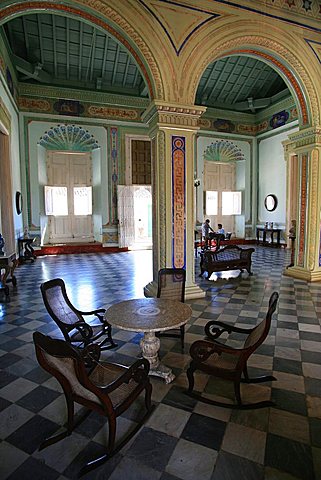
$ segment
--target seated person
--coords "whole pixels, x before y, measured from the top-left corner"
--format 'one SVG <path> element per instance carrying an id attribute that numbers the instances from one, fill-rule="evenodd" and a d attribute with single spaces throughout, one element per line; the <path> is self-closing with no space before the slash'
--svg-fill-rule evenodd
<path id="1" fill-rule="evenodd" d="M 217 234 L 221 234 L 225 235 L 225 231 L 222 225 L 222 224 L 219 223 L 218 226 L 218 230 L 216 232 Z"/>

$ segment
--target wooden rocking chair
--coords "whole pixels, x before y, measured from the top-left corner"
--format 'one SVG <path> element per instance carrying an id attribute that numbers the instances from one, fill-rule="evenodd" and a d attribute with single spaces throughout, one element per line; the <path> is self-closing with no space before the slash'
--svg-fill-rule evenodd
<path id="1" fill-rule="evenodd" d="M 80 424 L 92 410 L 108 418 L 109 430 L 108 442 L 105 454 L 87 463 L 81 470 L 79 476 L 84 474 L 101 465 L 119 451 L 140 428 L 153 409 L 151 402 L 152 387 L 149 380 L 149 362 L 145 359 L 139 359 L 129 367 L 107 362 L 99 362 L 100 348 L 97 344 L 93 344 L 81 350 L 75 348 L 64 340 L 53 339 L 36 331 L 33 335 L 37 359 L 41 367 L 54 376 L 62 387 L 65 396 L 68 416 L 66 430 L 47 439 L 40 445 L 39 450 L 47 447 L 70 435 L 76 426 Z M 136 426 L 119 444 L 115 445 L 117 417 L 124 413 L 143 391 L 145 391 L 145 399 L 146 413 Z M 87 407 L 86 413 L 78 421 L 74 423 L 74 402 Z M 88 357 L 92 362 L 92 368 L 88 371 Z"/>
<path id="2" fill-rule="evenodd" d="M 240 382 L 251 383 L 256 383 L 276 380 L 276 378 L 270 375 L 263 376 L 255 378 L 249 378 L 247 367 L 247 361 L 251 354 L 256 351 L 266 338 L 270 328 L 272 316 L 276 309 L 279 295 L 275 291 L 270 298 L 268 311 L 265 318 L 255 328 L 245 329 L 232 326 L 223 322 L 215 321 L 209 321 L 205 327 L 205 333 L 210 340 L 202 340 L 194 342 L 190 348 L 190 353 L 192 360 L 187 371 L 187 375 L 189 383 L 188 394 L 206 403 L 212 404 L 229 408 L 249 409 L 266 407 L 275 405 L 272 401 L 264 401 L 248 404 L 243 404 L 241 399 L 240 386 Z M 232 404 L 220 402 L 207 398 L 193 391 L 194 387 L 194 371 L 199 370 L 209 375 L 234 382 L 234 390 L 237 404 Z M 216 339 L 220 337 L 225 331 L 229 334 L 234 332 L 246 335 L 242 348 L 235 348 L 217 341 Z"/>

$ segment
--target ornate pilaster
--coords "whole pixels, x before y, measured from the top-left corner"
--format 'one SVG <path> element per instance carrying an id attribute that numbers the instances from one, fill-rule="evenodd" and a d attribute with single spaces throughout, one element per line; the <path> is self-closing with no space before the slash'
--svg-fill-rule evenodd
<path id="1" fill-rule="evenodd" d="M 320 233 L 321 229 L 321 158 L 321 127 L 313 127 L 291 134 L 288 141 L 284 142 L 285 152 L 285 156 L 289 166 L 291 162 L 296 162 L 296 167 L 298 172 L 297 179 L 297 197 L 295 200 L 298 206 L 296 218 L 297 223 L 296 242 L 296 248 L 293 267 L 287 269 L 286 273 L 291 276 L 309 281 L 321 281 L 321 237 Z"/>
<path id="2" fill-rule="evenodd" d="M 195 222 L 194 201 L 194 161 L 196 134 L 199 128 L 198 123 L 199 118 L 206 109 L 201 107 L 177 105 L 154 101 L 143 115 L 143 121 L 149 124 L 149 133 L 152 139 L 153 225 L 153 281 L 145 287 L 145 295 L 150 296 L 155 296 L 157 287 L 157 273 L 160 268 L 169 267 L 180 267 L 185 268 L 187 273 L 186 286 L 186 298 L 195 298 L 206 295 L 194 282 L 195 275 L 194 268 L 194 226 Z"/>

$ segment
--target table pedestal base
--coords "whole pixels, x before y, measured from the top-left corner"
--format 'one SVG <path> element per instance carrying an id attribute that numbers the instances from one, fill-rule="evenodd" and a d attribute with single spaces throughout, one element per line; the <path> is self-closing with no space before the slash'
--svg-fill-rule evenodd
<path id="1" fill-rule="evenodd" d="M 140 342 L 140 346 L 142 350 L 143 357 L 149 361 L 150 365 L 150 369 L 149 374 L 155 376 L 163 378 L 167 384 L 172 382 L 174 380 L 175 376 L 170 368 L 162 364 L 159 359 L 158 353 L 160 346 L 160 340 L 156 337 L 155 332 L 145 332 L 143 337 Z"/>

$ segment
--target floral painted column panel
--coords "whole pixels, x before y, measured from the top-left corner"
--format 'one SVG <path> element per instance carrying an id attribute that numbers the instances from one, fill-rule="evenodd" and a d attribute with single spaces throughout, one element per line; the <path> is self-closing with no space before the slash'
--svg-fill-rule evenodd
<path id="1" fill-rule="evenodd" d="M 307 154 L 302 155 L 301 162 L 301 174 L 300 197 L 301 201 L 299 211 L 299 229 L 298 240 L 297 265 L 303 268 L 304 264 L 304 255 L 306 234 L 307 198 L 308 159 Z"/>
<path id="2" fill-rule="evenodd" d="M 185 268 L 186 260 L 186 214 L 185 210 L 186 206 L 185 185 L 185 137 L 181 136 L 172 136 L 172 226 L 172 239 L 173 243 L 172 247 L 173 255 L 173 268 Z"/>

